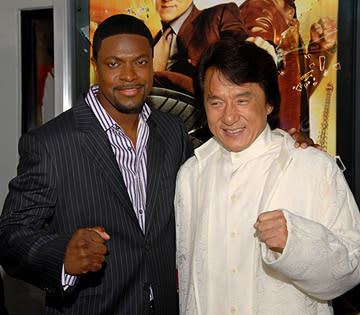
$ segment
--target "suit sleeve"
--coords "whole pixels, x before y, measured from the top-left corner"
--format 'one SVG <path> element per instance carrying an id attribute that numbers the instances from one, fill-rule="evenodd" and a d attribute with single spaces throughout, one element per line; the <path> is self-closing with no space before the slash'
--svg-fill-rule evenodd
<path id="1" fill-rule="evenodd" d="M 9 184 L 9 192 L 4 204 L 3 212 L 0 218 L 0 262 L 8 273 L 13 276 L 24 280 L 49 292 L 61 291 L 61 271 L 67 244 L 72 236 L 52 234 L 47 230 L 47 221 L 51 219 L 57 202 L 56 184 L 57 172 L 44 146 L 35 135 L 29 134 L 22 137 L 19 143 L 19 149 L 20 159 L 18 167 L 18 175 Z"/>
<path id="2" fill-rule="evenodd" d="M 220 19 L 219 28 L 220 26 L 220 37 L 230 36 L 234 37 L 234 36 L 240 39 L 245 40 L 247 36 L 243 26 L 238 6 L 234 3 L 228 3 L 223 6 L 223 10 Z"/>
<path id="3" fill-rule="evenodd" d="M 334 164 L 332 174 L 327 180 L 327 189 L 323 201 L 323 205 L 319 222 L 296 215 L 288 211 L 284 211 L 287 222 L 288 232 L 288 238 L 286 246 L 282 255 L 278 257 L 262 243 L 263 261 L 272 268 L 288 277 L 293 284 L 311 296 L 323 300 L 330 300 L 346 292 L 360 282 L 360 215 L 352 194 L 343 175 Z"/>

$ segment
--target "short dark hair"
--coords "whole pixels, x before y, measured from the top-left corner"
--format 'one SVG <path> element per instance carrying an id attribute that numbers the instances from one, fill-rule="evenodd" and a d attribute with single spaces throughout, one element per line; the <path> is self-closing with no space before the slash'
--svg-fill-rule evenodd
<path id="1" fill-rule="evenodd" d="M 119 15 L 114 15 L 104 20 L 97 28 L 94 34 L 93 41 L 93 58 L 97 61 L 98 54 L 102 41 L 106 38 L 114 35 L 123 34 L 134 34 L 143 36 L 148 39 L 151 48 L 153 53 L 154 42 L 150 31 L 143 21 L 137 18 L 130 15 L 124 14 L 117 14 Z"/>
<path id="2" fill-rule="evenodd" d="M 205 75 L 209 67 L 214 67 L 228 80 L 238 85 L 245 83 L 258 83 L 265 93 L 266 100 L 273 108 L 272 112 L 268 115 L 267 120 L 272 130 L 280 125 L 278 116 L 280 105 L 280 94 L 278 82 L 278 74 L 276 66 L 272 56 L 263 49 L 250 42 L 228 37 L 219 40 L 210 46 L 201 57 L 194 82 L 196 97 L 203 105 Z"/>

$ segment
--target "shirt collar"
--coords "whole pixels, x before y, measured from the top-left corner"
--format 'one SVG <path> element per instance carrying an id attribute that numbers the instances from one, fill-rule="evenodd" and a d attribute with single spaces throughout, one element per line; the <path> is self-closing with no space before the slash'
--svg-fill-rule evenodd
<path id="1" fill-rule="evenodd" d="M 113 119 L 107 112 L 100 103 L 96 96 L 99 90 L 98 85 L 93 85 L 89 90 L 84 100 L 91 109 L 105 132 L 109 130 L 112 126 L 118 126 L 121 128 Z M 150 107 L 145 103 L 144 104 L 142 110 L 139 115 L 139 121 L 147 122 L 148 119 L 151 113 Z"/>
<path id="2" fill-rule="evenodd" d="M 170 25 L 173 31 L 177 36 L 178 34 L 180 29 L 186 19 L 190 14 L 194 6 L 193 2 L 186 11 L 180 16 L 176 19 L 170 23 Z"/>
<path id="3" fill-rule="evenodd" d="M 266 151 L 271 143 L 272 143 L 271 134 L 271 130 L 268 124 L 267 123 L 264 129 L 250 146 L 239 152 L 231 152 L 230 154 L 233 161 L 238 160 L 246 160 L 260 155 Z"/>
<path id="4" fill-rule="evenodd" d="M 202 160 L 206 158 L 219 150 L 221 151 L 224 158 L 232 163 L 239 164 L 259 156 L 268 151 L 280 145 L 283 141 L 283 139 L 286 134 L 285 132 L 278 132 L 274 133 L 271 129 L 267 123 L 265 128 L 252 144 L 247 148 L 239 152 L 232 152 L 227 149 L 214 137 L 213 137 L 204 144 L 196 149 L 195 150 L 195 154 L 198 160 Z"/>

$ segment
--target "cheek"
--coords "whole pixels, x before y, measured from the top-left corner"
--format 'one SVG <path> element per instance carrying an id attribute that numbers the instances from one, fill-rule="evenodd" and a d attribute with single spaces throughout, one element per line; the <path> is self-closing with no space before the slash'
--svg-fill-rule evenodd
<path id="1" fill-rule="evenodd" d="M 101 70 L 98 74 L 98 77 L 101 82 L 105 82 L 107 84 L 114 82 L 117 74 L 115 73 L 111 73 L 107 71 L 108 72 L 101 72 Z"/>
<path id="2" fill-rule="evenodd" d="M 212 110 L 206 110 L 206 112 L 207 120 L 210 131 L 214 134 L 214 132 L 216 129 L 217 124 L 220 118 L 219 119 L 219 115 L 216 111 Z"/>
<path id="3" fill-rule="evenodd" d="M 143 78 L 144 80 L 144 81 L 148 82 L 152 82 L 153 75 L 153 71 L 150 69 L 142 69 L 137 71 L 137 75 L 139 78 Z"/>

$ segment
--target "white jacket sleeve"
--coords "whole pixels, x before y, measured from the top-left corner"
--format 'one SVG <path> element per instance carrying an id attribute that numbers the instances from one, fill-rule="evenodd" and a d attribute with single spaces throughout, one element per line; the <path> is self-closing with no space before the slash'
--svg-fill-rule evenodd
<path id="1" fill-rule="evenodd" d="M 320 218 L 315 218 L 311 220 L 284 210 L 287 222 L 288 236 L 286 247 L 281 255 L 276 255 L 262 242 L 262 257 L 265 264 L 286 276 L 299 289 L 316 298 L 323 300 L 330 300 L 346 292 L 360 282 L 360 218 L 359 211 L 352 194 L 343 175 L 337 167 L 333 167 L 325 183 L 328 187 L 323 203 Z"/>
<path id="2" fill-rule="evenodd" d="M 191 162 L 187 161 L 181 168 L 178 174 L 177 178 L 174 204 L 175 208 L 176 236 L 176 262 L 178 271 L 179 285 L 179 296 L 180 314 L 190 314 L 189 309 L 193 309 L 194 301 L 194 288 L 191 280 L 192 272 L 193 247 L 195 242 L 196 224 L 196 211 L 196 197 L 195 180 L 196 176 L 192 168 L 188 165 L 194 161 L 193 158 Z"/>

